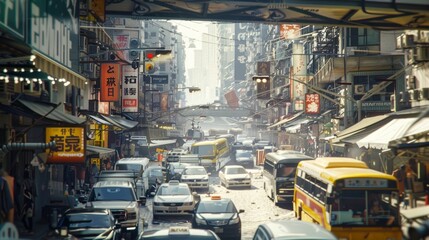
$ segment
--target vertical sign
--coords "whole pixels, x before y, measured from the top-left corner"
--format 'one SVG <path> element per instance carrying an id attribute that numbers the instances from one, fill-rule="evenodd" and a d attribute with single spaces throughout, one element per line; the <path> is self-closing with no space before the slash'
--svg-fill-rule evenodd
<path id="1" fill-rule="evenodd" d="M 138 99 L 139 95 L 138 86 L 138 69 L 134 69 L 129 65 L 123 65 L 122 68 L 122 112 L 131 112 L 135 113 L 138 112 Z"/>
<path id="2" fill-rule="evenodd" d="M 48 150 L 47 151 L 48 154 L 47 163 L 85 163 L 85 127 L 46 127 L 46 142 L 56 141 L 56 146 L 54 151 Z"/>
<path id="3" fill-rule="evenodd" d="M 107 63 L 102 63 L 101 66 L 100 89 L 100 101 L 105 102 L 111 102 L 118 101 L 119 99 L 119 64 Z"/>
<path id="4" fill-rule="evenodd" d="M 235 33 L 237 37 L 235 41 L 235 49 L 234 70 L 234 81 L 239 81 L 246 80 L 246 64 L 247 60 L 246 47 L 246 42 L 247 38 L 246 31 L 246 23 L 235 23 Z"/>
<path id="5" fill-rule="evenodd" d="M 315 93 L 310 93 L 312 94 L 305 94 L 305 113 L 310 114 L 319 114 L 320 112 L 320 98 L 319 94 Z"/>
<path id="6" fill-rule="evenodd" d="M 294 43 L 292 49 L 293 53 L 293 57 L 292 62 L 293 66 L 290 72 L 291 74 L 291 97 L 294 102 L 295 110 L 298 111 L 304 110 L 304 101 L 306 90 L 306 86 L 302 83 L 307 83 L 308 78 L 306 74 L 306 57 L 303 53 L 303 44 L 298 43 Z"/>

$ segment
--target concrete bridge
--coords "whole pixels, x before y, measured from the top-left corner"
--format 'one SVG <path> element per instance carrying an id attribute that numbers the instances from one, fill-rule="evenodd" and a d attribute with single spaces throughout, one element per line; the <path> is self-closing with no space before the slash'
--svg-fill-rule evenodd
<path id="1" fill-rule="evenodd" d="M 232 108 L 224 106 L 220 106 L 212 107 L 211 106 L 208 108 L 199 107 L 191 108 L 186 108 L 180 111 L 180 115 L 187 117 L 198 116 L 204 116 L 223 117 L 247 117 L 252 114 L 250 109 L 242 108 Z"/>

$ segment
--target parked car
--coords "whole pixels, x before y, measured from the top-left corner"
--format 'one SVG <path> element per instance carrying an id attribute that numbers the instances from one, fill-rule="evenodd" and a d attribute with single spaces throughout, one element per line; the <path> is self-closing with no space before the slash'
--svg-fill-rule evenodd
<path id="1" fill-rule="evenodd" d="M 188 227 L 184 226 L 174 226 L 158 230 L 146 230 L 140 235 L 139 240 L 184 240 L 182 239 L 191 240 L 220 240 L 220 238 L 213 232 L 209 230 L 197 229 L 192 229 Z"/>
<path id="2" fill-rule="evenodd" d="M 209 229 L 213 231 L 220 237 L 223 239 L 241 239 L 241 224 L 240 213 L 244 213 L 244 210 L 237 210 L 232 200 L 228 198 L 222 198 L 219 196 L 212 196 L 211 198 L 201 199 L 195 208 L 192 219 L 192 227 L 202 229 Z"/>
<path id="3" fill-rule="evenodd" d="M 240 165 L 246 168 L 254 168 L 254 156 L 252 151 L 250 150 L 236 150 L 235 155 L 235 163 L 238 165 Z"/>
<path id="4" fill-rule="evenodd" d="M 191 215 L 195 206 L 198 195 L 196 193 L 192 193 L 188 185 L 184 183 L 181 183 L 177 180 L 172 180 L 167 183 L 164 183 L 160 185 L 154 197 L 153 202 L 153 218 L 155 219 L 160 216 L 173 215 Z"/>
<path id="5" fill-rule="evenodd" d="M 234 187 L 247 187 L 251 188 L 251 175 L 243 166 L 237 165 L 228 165 L 223 168 L 223 169 L 219 171 L 218 175 L 220 179 L 221 185 L 223 185 L 227 188 Z"/>
<path id="6" fill-rule="evenodd" d="M 59 221 L 57 228 L 59 232 L 62 232 L 62 235 L 70 235 L 76 238 L 85 240 L 86 239 L 99 239 L 116 240 L 121 238 L 121 229 L 116 225 L 116 221 L 111 211 L 107 209 L 95 208 L 73 208 L 75 209 L 70 209 L 65 212 L 63 217 Z"/>
<path id="7" fill-rule="evenodd" d="M 330 232 L 321 226 L 313 223 L 301 221 L 293 220 L 279 220 L 277 221 L 272 221 L 259 225 L 254 235 L 253 240 L 293 240 L 301 239 L 312 240 L 337 240 L 337 238 Z"/>
<path id="8" fill-rule="evenodd" d="M 139 231 L 138 229 L 139 225 L 139 205 L 141 201 L 137 199 L 132 183 L 128 181 L 101 181 L 94 184 L 86 204 L 86 208 L 105 208 L 110 209 L 115 218 L 124 230 L 131 232 L 131 238 L 135 239 L 138 235 Z"/>
<path id="9" fill-rule="evenodd" d="M 180 180 L 180 182 L 188 184 L 188 185 L 192 190 L 197 189 L 204 189 L 208 191 L 209 191 L 209 177 L 210 173 L 207 173 L 205 167 L 201 166 L 187 166 L 182 172 Z"/>

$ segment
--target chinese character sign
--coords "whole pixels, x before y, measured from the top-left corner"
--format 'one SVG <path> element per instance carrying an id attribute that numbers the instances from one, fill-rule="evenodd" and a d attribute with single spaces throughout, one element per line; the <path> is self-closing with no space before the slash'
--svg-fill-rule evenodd
<path id="1" fill-rule="evenodd" d="M 119 89 L 120 81 L 119 77 L 120 75 L 119 64 L 107 63 L 101 65 L 100 89 L 100 101 L 105 102 L 111 102 L 118 101 L 119 99 Z"/>
<path id="2" fill-rule="evenodd" d="M 138 74 L 137 69 L 133 69 L 130 65 L 123 65 L 122 68 L 122 112 L 138 112 Z"/>
<path id="3" fill-rule="evenodd" d="M 47 163 L 85 163 L 85 127 L 46 127 L 46 142 L 55 141 L 56 145 L 55 150 L 47 150 L 48 156 Z"/>
<path id="4" fill-rule="evenodd" d="M 305 94 L 305 112 L 308 114 L 319 114 L 320 112 L 320 98 L 319 94 L 313 93 L 309 94 Z"/>

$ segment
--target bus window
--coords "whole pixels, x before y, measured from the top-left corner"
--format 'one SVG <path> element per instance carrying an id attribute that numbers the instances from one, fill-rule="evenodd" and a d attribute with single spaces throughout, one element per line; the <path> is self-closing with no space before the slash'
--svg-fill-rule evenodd
<path id="1" fill-rule="evenodd" d="M 212 156 L 214 155 L 213 150 L 213 146 L 197 146 L 192 148 L 192 153 L 194 154 L 198 154 L 200 156 Z"/>
<path id="2" fill-rule="evenodd" d="M 293 178 L 295 177 L 296 165 L 297 164 L 279 164 L 277 171 L 276 177 L 286 177 Z"/>

